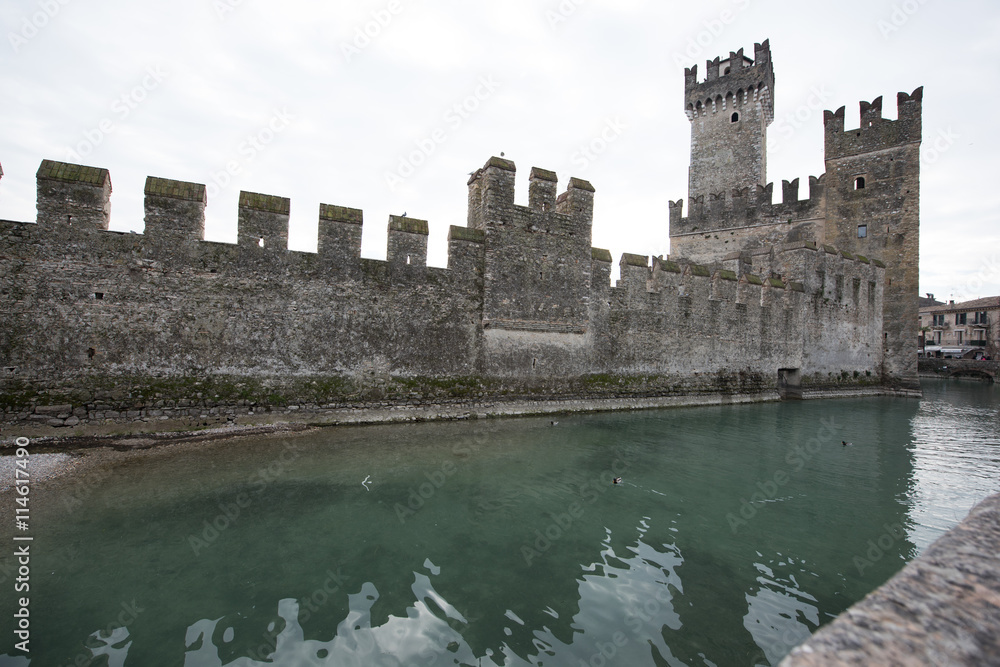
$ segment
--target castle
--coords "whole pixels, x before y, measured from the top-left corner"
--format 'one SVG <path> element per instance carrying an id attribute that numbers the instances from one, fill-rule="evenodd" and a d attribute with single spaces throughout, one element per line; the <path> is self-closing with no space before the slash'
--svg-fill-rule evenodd
<path id="1" fill-rule="evenodd" d="M 514 204 L 515 164 L 494 156 L 468 180 L 468 226 L 449 230 L 447 269 L 426 266 L 427 221 L 390 216 L 386 260 L 361 258 L 362 210 L 321 203 L 317 253 L 287 250 L 289 199 L 241 191 L 236 245 L 204 241 L 206 185 L 149 177 L 145 184 L 145 233 L 109 232 L 110 175 L 106 169 L 44 160 L 37 173 L 37 224 L 0 220 L 0 414 L 7 424 L 41 429 L 144 421 L 188 425 L 260 420 L 262 414 L 340 414 L 351 411 L 437 408 L 442 415 L 483 412 L 506 403 L 545 403 L 546 409 L 667 405 L 679 396 L 709 402 L 809 396 L 848 391 L 919 392 L 916 370 L 919 151 L 922 90 L 898 96 L 898 121 L 881 118 L 881 100 L 861 104 L 861 128 L 844 131 L 844 109 L 825 113 L 826 174 L 810 180 L 809 199 L 798 200 L 798 181 L 783 183 L 783 203 L 772 204 L 772 185 L 765 185 L 766 130 L 773 117 L 774 75 L 767 41 L 749 59 L 740 51 L 707 63 L 707 78 L 699 83 L 695 66 L 685 74 L 685 103 L 692 133 L 688 216 L 682 217 L 683 202 L 670 202 L 670 258 L 623 254 L 618 282 L 611 286 L 611 253 L 591 246 L 594 186 L 572 177 L 561 195 L 553 171 L 531 169 L 527 207 Z"/>

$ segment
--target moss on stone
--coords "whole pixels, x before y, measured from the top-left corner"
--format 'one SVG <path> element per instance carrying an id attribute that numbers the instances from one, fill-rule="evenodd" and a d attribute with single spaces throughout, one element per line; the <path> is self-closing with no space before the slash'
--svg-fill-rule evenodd
<path id="1" fill-rule="evenodd" d="M 532 167 L 530 174 L 530 180 L 543 180 L 551 182 L 558 182 L 558 177 L 555 172 L 537 167 Z"/>
<path id="2" fill-rule="evenodd" d="M 359 225 L 363 224 L 363 210 L 321 203 L 319 213 L 320 220 L 325 220 Z"/>
<path id="3" fill-rule="evenodd" d="M 610 251 L 605 249 L 592 247 L 591 252 L 593 260 L 605 262 L 609 263 L 614 262 Z"/>
<path id="4" fill-rule="evenodd" d="M 102 186 L 110 180 L 109 171 L 105 169 L 49 160 L 43 160 L 36 174 L 36 178 L 88 184 Z"/>
<path id="5" fill-rule="evenodd" d="M 693 264 L 690 268 L 692 275 L 703 277 L 710 277 L 712 272 L 706 267 L 701 265 Z"/>
<path id="6" fill-rule="evenodd" d="M 428 221 L 399 216 L 390 216 L 389 230 L 416 234 L 429 235 Z"/>
<path id="7" fill-rule="evenodd" d="M 191 201 L 206 202 L 206 185 L 149 176 L 146 180 L 144 194 L 150 196 L 166 197 Z"/>
<path id="8" fill-rule="evenodd" d="M 473 229 L 466 227 L 452 225 L 449 229 L 449 239 L 481 243 L 485 243 L 485 233 L 483 230 Z"/>
<path id="9" fill-rule="evenodd" d="M 623 253 L 621 263 L 623 265 L 642 267 L 648 267 L 648 257 L 644 255 L 640 255 L 629 253 Z"/>
<path id="10" fill-rule="evenodd" d="M 289 215 L 290 211 L 290 199 L 288 198 L 271 195 L 240 191 L 238 207 L 284 215 Z"/>

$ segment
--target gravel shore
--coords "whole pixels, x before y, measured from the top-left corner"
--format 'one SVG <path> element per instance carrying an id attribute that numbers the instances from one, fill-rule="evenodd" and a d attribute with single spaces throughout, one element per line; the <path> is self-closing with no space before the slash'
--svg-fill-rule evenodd
<path id="1" fill-rule="evenodd" d="M 32 484 L 39 482 L 46 482 L 64 475 L 70 474 L 83 462 L 80 456 L 65 454 L 30 454 L 28 461 L 28 467 L 24 468 L 28 474 L 28 478 Z M 0 456 L 0 494 L 4 494 L 11 490 L 15 484 L 15 470 L 18 459 L 12 452 L 6 455 Z"/>
<path id="2" fill-rule="evenodd" d="M 12 436 L 0 443 L 0 537 L 13 531 L 15 500 L 18 496 L 15 490 L 18 469 L 26 470 L 29 489 L 29 507 L 38 507 L 38 503 L 47 504 L 80 480 L 107 477 L 106 469 L 135 459 L 160 455 L 169 455 L 189 447 L 204 447 L 206 441 L 218 441 L 286 432 L 310 430 L 307 426 L 292 424 L 276 424 L 264 426 L 219 428 L 187 433 L 167 433 L 136 436 L 117 436 L 54 438 L 33 438 L 27 447 L 28 453 L 26 468 L 19 468 L 16 441 Z M 23 471 L 20 478 L 25 479 Z"/>

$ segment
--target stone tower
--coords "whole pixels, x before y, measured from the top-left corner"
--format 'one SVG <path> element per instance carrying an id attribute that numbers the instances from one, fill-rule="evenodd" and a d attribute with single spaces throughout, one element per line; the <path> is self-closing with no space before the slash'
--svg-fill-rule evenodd
<path id="1" fill-rule="evenodd" d="M 689 170 L 689 202 L 703 196 L 706 202 L 719 197 L 729 199 L 733 190 L 756 192 L 756 186 L 766 185 L 766 131 L 773 119 L 773 96 L 774 78 L 769 43 L 766 39 L 762 44 L 755 44 L 755 60 L 748 59 L 741 49 L 724 60 L 718 57 L 706 63 L 706 80 L 698 82 L 697 65 L 685 70 L 685 109 L 691 124 L 691 160 Z"/>
<path id="2" fill-rule="evenodd" d="M 824 240 L 842 250 L 882 259 L 886 265 L 884 301 L 884 379 L 908 389 L 918 389 L 916 347 L 918 334 L 919 198 L 920 150 L 922 126 L 922 87 L 909 94 L 897 93 L 898 117 L 895 121 L 882 118 L 882 98 L 860 104 L 860 128 L 845 132 L 845 108 L 824 112 L 827 215 Z"/>

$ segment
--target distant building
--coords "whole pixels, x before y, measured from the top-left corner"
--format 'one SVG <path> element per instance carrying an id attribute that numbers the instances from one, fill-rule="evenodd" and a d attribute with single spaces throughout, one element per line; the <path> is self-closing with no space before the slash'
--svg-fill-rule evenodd
<path id="1" fill-rule="evenodd" d="M 936 306 L 947 305 L 943 302 L 939 301 L 935 299 L 934 294 L 928 292 L 925 297 L 918 297 L 918 306 L 921 311 L 927 307 Z"/>
<path id="2" fill-rule="evenodd" d="M 930 357 L 977 358 L 987 355 L 995 359 L 1000 349 L 1000 295 L 958 303 L 952 302 L 936 305 L 921 305 L 918 322 L 922 335 L 921 355 Z M 933 301 L 933 295 L 928 295 L 928 300 Z"/>

